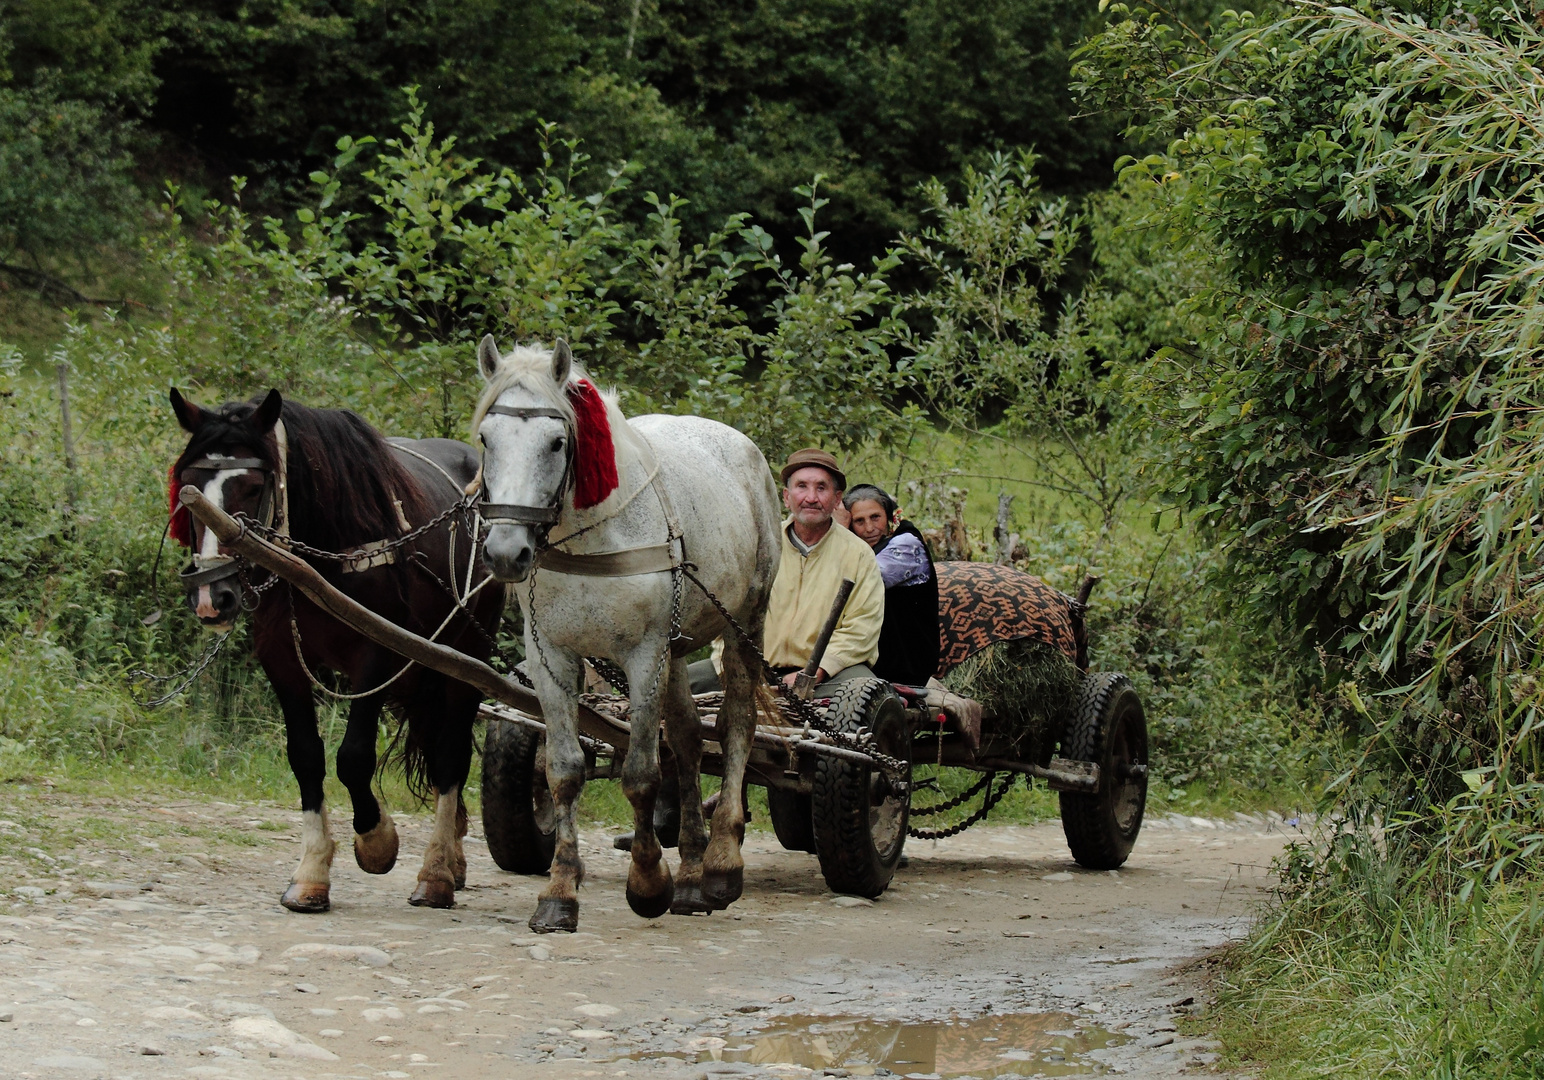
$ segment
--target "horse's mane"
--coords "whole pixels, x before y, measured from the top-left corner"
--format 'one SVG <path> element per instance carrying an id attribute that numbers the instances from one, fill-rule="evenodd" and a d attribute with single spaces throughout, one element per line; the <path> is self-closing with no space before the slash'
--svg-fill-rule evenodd
<path id="1" fill-rule="evenodd" d="M 399 502 L 407 521 L 417 523 L 427 519 L 430 513 L 423 491 L 377 431 L 351 410 L 315 409 L 285 399 L 281 415 L 286 430 L 291 535 L 299 540 L 330 551 L 345 551 L 371 541 L 395 537 L 402 532 L 394 502 Z M 204 412 L 207 418 L 173 467 L 179 473 L 186 462 L 236 445 L 252 443 L 248 421 L 261 398 L 230 404 Z M 271 432 L 253 450 L 273 465 L 278 462 L 277 441 Z"/>
<path id="2" fill-rule="evenodd" d="M 568 382 L 564 387 L 558 387 L 551 378 L 552 362 L 552 349 L 530 345 L 517 345 L 509 353 L 502 356 L 497 370 L 486 386 L 478 402 L 472 418 L 471 429 L 474 440 L 488 410 L 505 391 L 517 387 L 528 390 L 548 405 L 561 411 L 571 424 L 575 419 L 574 406 L 567 390 L 581 380 L 595 383 L 577 361 L 573 363 Z M 607 411 L 613 429 L 625 424 L 625 418 L 619 409 L 617 391 L 597 387 Z"/>
<path id="3" fill-rule="evenodd" d="M 518 386 L 561 413 L 575 434 L 575 457 L 572 496 L 575 509 L 584 510 L 599 504 L 609 497 L 618 487 L 617 438 L 636 448 L 641 442 L 620 410 L 616 390 L 600 391 L 578 363 L 572 363 L 568 382 L 560 387 L 552 378 L 552 351 L 538 346 L 519 346 L 502 358 L 473 412 L 472 429 L 474 439 L 490 408 L 503 393 Z"/>

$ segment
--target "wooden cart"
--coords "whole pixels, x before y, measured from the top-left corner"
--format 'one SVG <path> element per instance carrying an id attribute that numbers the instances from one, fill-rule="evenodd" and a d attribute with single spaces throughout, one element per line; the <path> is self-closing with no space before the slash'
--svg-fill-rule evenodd
<path id="1" fill-rule="evenodd" d="M 838 684 L 830 696 L 816 701 L 826 732 L 786 711 L 783 724 L 758 725 L 746 781 L 766 787 L 775 833 L 786 848 L 817 853 L 827 883 L 834 891 L 874 897 L 886 889 L 901 856 L 910 825 L 913 748 L 922 740 L 930 764 L 1042 779 L 1059 794 L 1064 830 L 1074 859 L 1091 869 L 1113 869 L 1125 863 L 1142 823 L 1147 785 L 1147 730 L 1141 702 L 1123 674 L 1084 673 L 1057 740 L 1026 749 L 986 714 L 978 732 L 966 730 L 930 705 L 927 691 L 866 678 Z M 233 553 L 279 576 L 323 609 L 361 634 L 417 663 L 472 685 L 494 700 L 481 708 L 487 729 L 483 760 L 483 822 L 491 853 L 501 868 L 518 873 L 545 874 L 553 854 L 552 811 L 546 783 L 541 706 L 534 693 L 474 658 L 406 631 L 335 589 L 306 561 L 251 533 L 188 486 L 180 499 Z M 579 725 L 592 779 L 617 776 L 629 742 L 625 698 L 586 694 L 579 707 Z M 703 774 L 722 775 L 722 757 L 711 721 L 721 697 L 698 697 L 704 732 Z M 952 628 L 970 622 L 958 606 L 942 612 L 947 644 Z M 938 568 L 969 567 L 968 574 L 1016 574 L 1007 568 L 943 563 Z M 899 762 L 906 775 L 887 774 L 880 761 Z M 1087 641 L 1076 645 L 1081 660 Z"/>

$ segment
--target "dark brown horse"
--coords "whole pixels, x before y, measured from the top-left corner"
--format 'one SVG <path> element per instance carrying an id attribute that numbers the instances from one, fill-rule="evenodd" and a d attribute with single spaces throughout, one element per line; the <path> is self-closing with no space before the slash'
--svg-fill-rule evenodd
<path id="1" fill-rule="evenodd" d="M 326 668 L 343 676 L 354 694 L 336 772 L 351 795 L 357 864 L 368 873 L 386 874 L 395 863 L 399 845 L 395 825 L 372 791 L 379 713 L 389 702 L 400 712 L 406 727 L 403 744 L 410 783 L 436 795 L 435 825 L 410 903 L 449 908 L 466 875 L 461 843 L 467 825 L 460 794 L 470 767 L 472 727 L 481 696 L 466 685 L 405 662 L 336 621 L 281 582 L 255 593 L 267 578 L 263 571 L 244 572 L 176 502 L 180 485 L 195 484 L 212 503 L 310 547 L 336 553 L 359 552 L 348 562 L 315 557 L 310 561 L 333 585 L 394 623 L 486 660 L 504 599 L 501 585 L 474 590 L 489 576 L 471 549 L 463 512 L 401 546 L 390 544 L 454 506 L 477 473 L 479 457 L 469 445 L 451 440 L 388 440 L 350 411 L 314 409 L 284 401 L 276 390 L 251 401 L 201 409 L 173 389 L 169 396 L 178 421 L 192 437 L 172 469 L 173 535 L 194 550 L 194 564 L 182 574 L 189 604 L 206 628 L 226 633 L 253 600 L 255 652 L 279 699 L 286 723 L 287 753 L 302 795 L 303 849 L 298 867 L 280 902 L 293 911 L 316 912 L 329 908 L 330 866 L 334 851 L 324 799 L 325 751 L 316 720 L 312 674 Z"/>

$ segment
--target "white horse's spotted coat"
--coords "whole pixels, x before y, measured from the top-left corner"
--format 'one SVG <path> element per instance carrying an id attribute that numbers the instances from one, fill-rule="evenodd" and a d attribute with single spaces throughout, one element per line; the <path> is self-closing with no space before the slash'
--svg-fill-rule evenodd
<path id="1" fill-rule="evenodd" d="M 581 874 L 573 812 L 586 764 L 578 739 L 575 689 L 581 684 L 583 656 L 605 656 L 625 670 L 631 690 L 631 744 L 622 768 L 622 783 L 640 824 L 627 890 L 637 912 L 650 912 L 661 896 L 701 903 L 711 887 L 722 896 L 738 890 L 741 867 L 738 834 L 743 830 L 740 790 L 754 726 L 752 657 L 740 647 L 725 652 L 726 705 L 718 715 L 725 784 L 705 848 L 696 767 L 702 736 L 687 684 L 685 655 L 722 634 L 738 640 L 701 589 L 672 571 L 597 578 L 529 568 L 541 534 L 527 524 L 497 523 L 490 528 L 484 550 L 491 569 L 510 581 L 525 614 L 527 667 L 546 720 L 547 771 L 556 810 L 556 856 L 534 929 L 558 929 L 553 905 L 575 905 Z M 485 446 L 482 475 L 486 499 L 492 503 L 561 508 L 548 540 L 574 556 L 675 544 L 704 586 L 757 638 L 780 554 L 778 499 L 770 470 L 760 450 L 741 431 L 694 415 L 625 418 L 612 395 L 605 395 L 619 484 L 613 493 L 596 507 L 578 510 L 560 486 L 567 452 L 565 422 L 554 417 L 487 414 L 492 404 L 519 409 L 552 409 L 572 418 L 567 388 L 584 375 L 572 365 L 566 346 L 551 350 L 523 347 L 501 358 L 490 336 L 479 347 L 479 362 L 488 385 L 472 421 Z M 673 884 L 648 824 L 659 783 L 658 749 L 662 720 L 674 748 L 682 794 L 679 880 Z"/>

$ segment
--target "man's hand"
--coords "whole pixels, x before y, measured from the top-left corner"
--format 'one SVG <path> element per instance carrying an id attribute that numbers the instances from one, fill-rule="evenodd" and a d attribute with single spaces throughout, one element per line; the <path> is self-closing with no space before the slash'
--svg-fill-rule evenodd
<path id="1" fill-rule="evenodd" d="M 791 672 L 784 676 L 783 683 L 790 688 L 794 687 L 797 677 L 801 673 L 797 672 Z M 816 678 L 817 683 L 824 682 L 830 677 L 824 668 L 817 669 Z"/>
<path id="2" fill-rule="evenodd" d="M 844 528 L 850 529 L 851 526 L 852 516 L 847 507 L 839 500 L 832 509 L 831 519 Z"/>

